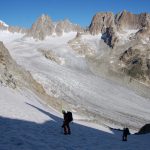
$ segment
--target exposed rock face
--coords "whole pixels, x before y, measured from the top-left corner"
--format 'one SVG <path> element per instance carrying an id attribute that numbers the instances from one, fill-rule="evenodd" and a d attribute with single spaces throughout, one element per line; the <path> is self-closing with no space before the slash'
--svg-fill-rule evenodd
<path id="1" fill-rule="evenodd" d="M 42 53 L 44 56 L 46 58 L 52 61 L 57 63 L 57 64 L 61 65 L 65 63 L 65 60 L 59 56 L 54 52 L 52 50 L 48 50 L 41 49 L 37 50 Z"/>
<path id="2" fill-rule="evenodd" d="M 102 35 L 102 38 L 106 44 L 110 46 L 112 49 L 114 47 L 116 42 L 118 42 L 118 39 L 115 32 L 113 27 L 108 27 L 110 28 L 106 28 L 106 32 Z"/>
<path id="3" fill-rule="evenodd" d="M 94 16 L 90 25 L 89 30 L 92 35 L 96 35 L 100 33 L 103 33 L 101 34 L 105 33 L 107 28 L 115 26 L 114 25 L 114 14 L 112 13 L 107 12 L 105 13 L 98 13 Z"/>
<path id="4" fill-rule="evenodd" d="M 146 83 L 150 83 L 150 61 L 149 54 L 150 56 L 150 51 L 149 49 L 145 50 L 144 49 L 144 53 L 143 53 L 143 49 L 138 49 L 130 47 L 130 48 L 125 51 L 124 51 L 120 57 L 120 61 L 124 64 L 122 68 L 122 69 L 125 73 L 133 78 Z"/>
<path id="5" fill-rule="evenodd" d="M 115 15 L 114 15 L 111 13 L 97 13 L 93 18 L 91 23 L 89 27 L 89 30 L 92 35 L 97 35 L 101 33 L 102 34 L 102 38 L 109 46 L 113 48 L 119 41 L 119 34 L 125 31 L 130 32 L 134 29 L 137 33 L 134 35 L 136 36 L 132 35 L 130 36 L 130 40 L 132 40 L 144 38 L 147 40 L 148 40 L 150 32 L 150 14 L 145 13 L 137 14 L 133 14 L 129 12 L 125 11 L 122 12 Z"/>
<path id="6" fill-rule="evenodd" d="M 135 36 L 132 37 L 132 39 L 134 39 L 144 42 L 142 43 L 146 43 L 150 41 L 150 25 L 146 25 L 148 26 L 144 27 L 138 31 L 135 35 Z"/>
<path id="7" fill-rule="evenodd" d="M 115 21 L 114 18 L 115 18 L 113 13 L 105 12 L 107 13 L 98 13 L 94 16 L 90 25 L 89 30 L 92 35 L 96 35 L 102 33 L 102 38 L 109 46 L 113 48 L 118 39 L 117 38 L 116 34 L 115 36 L 116 28 L 114 21 Z"/>
<path id="8" fill-rule="evenodd" d="M 91 23 L 89 27 L 90 33 L 95 35 L 96 34 L 103 33 L 101 34 L 105 33 L 107 28 L 113 27 L 115 29 L 117 28 L 118 30 L 133 29 L 140 29 L 146 27 L 148 27 L 150 24 L 150 14 L 145 13 L 137 14 L 133 14 L 129 12 L 125 11 L 124 11 L 115 15 L 112 13 L 97 13 L 93 18 Z"/>
<path id="9" fill-rule="evenodd" d="M 52 22 L 51 18 L 47 15 L 42 15 L 42 16 L 38 18 L 38 20 L 34 23 L 30 29 L 25 29 L 20 27 L 14 26 L 9 26 L 0 20 L 0 30 L 6 30 L 13 33 L 18 32 L 16 33 L 21 33 L 25 34 L 25 36 L 29 37 L 33 37 L 34 39 L 43 40 L 47 37 L 45 36 L 50 36 L 54 35 L 61 36 L 64 34 L 62 33 L 75 32 L 84 32 L 84 31 L 79 25 L 71 23 L 69 20 L 65 20 L 56 22 L 57 23 Z"/>
<path id="10" fill-rule="evenodd" d="M 75 25 L 73 24 L 68 20 L 63 20 L 65 21 L 61 21 L 57 23 L 55 30 L 56 34 L 59 36 L 63 35 L 64 31 L 66 33 L 73 31 L 79 32 L 83 31 L 79 25 Z"/>
<path id="11" fill-rule="evenodd" d="M 79 32 L 84 30 L 78 25 L 73 24 L 68 20 L 60 21 L 56 23 L 53 23 L 49 16 L 45 15 L 42 15 L 32 26 L 27 35 L 27 36 L 31 36 L 36 39 L 43 40 L 44 40 L 46 36 L 56 35 L 58 36 L 62 36 L 64 32 L 65 33 L 72 32 L 72 31 Z"/>
<path id="12" fill-rule="evenodd" d="M 137 14 L 133 14 L 129 12 L 125 11 L 124 11 L 120 13 L 118 13 L 115 17 L 115 23 L 119 29 L 124 29 L 122 30 L 127 29 L 141 29 L 143 27 L 147 26 L 148 21 L 147 18 L 149 15 L 145 13 L 142 13 L 138 15 Z"/>
<path id="13" fill-rule="evenodd" d="M 133 14 L 124 10 L 123 12 L 116 14 L 115 16 L 111 15 L 112 16 L 110 20 L 114 20 L 110 23 L 106 24 L 103 17 L 106 15 L 109 18 L 106 14 L 109 13 L 99 13 L 95 16 L 93 18 L 91 25 L 89 26 L 89 30 L 91 34 L 98 35 L 102 34 L 101 39 L 111 48 L 110 51 L 103 51 L 88 59 L 91 64 L 91 69 L 94 73 L 104 77 L 105 78 L 110 79 L 118 83 L 128 87 L 134 90 L 139 93 L 143 96 L 149 97 L 147 90 L 149 90 L 150 84 L 150 27 L 150 14 L 145 13 L 137 14 Z"/>
<path id="14" fill-rule="evenodd" d="M 11 65 L 15 64 L 14 63 L 10 55 L 9 54 L 8 50 L 5 48 L 2 42 L 0 42 L 0 83 L 6 85 L 7 85 L 13 88 L 16 88 L 16 84 L 12 74 L 10 71 L 8 71 Z"/>
<path id="15" fill-rule="evenodd" d="M 46 36 L 51 35 L 52 35 L 55 29 L 53 24 L 49 16 L 45 15 L 42 15 L 32 26 L 28 33 L 28 36 L 31 36 L 36 39 L 43 40 Z"/>

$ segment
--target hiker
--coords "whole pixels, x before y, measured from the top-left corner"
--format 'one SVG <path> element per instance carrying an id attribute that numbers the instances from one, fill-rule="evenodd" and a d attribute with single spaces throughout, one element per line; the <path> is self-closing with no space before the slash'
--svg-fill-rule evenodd
<path id="1" fill-rule="evenodd" d="M 64 114 L 64 119 L 63 123 L 62 128 L 64 128 L 64 134 L 66 135 L 67 134 L 71 134 L 71 132 L 69 124 L 73 119 L 72 117 L 72 113 L 71 112 L 67 112 L 67 113 L 63 110 L 62 109 L 63 116 Z"/>
<path id="2" fill-rule="evenodd" d="M 122 141 L 127 141 L 127 137 L 130 133 L 128 128 L 124 128 L 123 131 Z"/>

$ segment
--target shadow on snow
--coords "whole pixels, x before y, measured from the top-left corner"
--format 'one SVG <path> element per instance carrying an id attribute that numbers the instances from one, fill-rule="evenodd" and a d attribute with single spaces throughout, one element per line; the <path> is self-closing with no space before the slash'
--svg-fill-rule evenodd
<path id="1" fill-rule="evenodd" d="M 72 132 L 72 134 L 70 135 L 65 135 L 63 134 L 63 130 L 61 127 L 63 121 L 64 120 L 52 114 L 41 109 L 30 104 L 26 103 L 28 105 L 38 110 L 51 118 L 49 119 L 52 119 L 42 124 L 40 124 L 33 122 L 21 120 L 6 118 L 4 117 L 0 117 L 0 150 L 52 150 L 56 149 L 63 150 L 96 150 L 102 148 L 103 150 L 108 149 L 110 150 L 113 149 L 117 150 L 122 149 L 126 149 L 126 147 L 124 147 L 127 143 L 122 142 L 121 140 L 121 136 L 122 132 L 117 132 L 119 133 L 112 134 L 99 130 L 81 125 L 76 123 L 72 123 L 70 124 Z M 138 141 L 134 140 L 133 140 L 131 144 L 131 149 L 137 148 L 136 146 Z"/>

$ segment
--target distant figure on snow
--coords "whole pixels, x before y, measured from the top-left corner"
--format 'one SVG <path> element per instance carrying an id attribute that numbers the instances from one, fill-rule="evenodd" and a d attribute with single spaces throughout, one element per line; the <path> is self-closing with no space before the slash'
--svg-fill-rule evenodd
<path id="1" fill-rule="evenodd" d="M 128 128 L 124 128 L 123 131 L 122 141 L 127 141 L 127 137 L 130 133 Z"/>
<path id="2" fill-rule="evenodd" d="M 62 113 L 64 117 L 64 119 L 63 123 L 62 128 L 64 128 L 64 134 L 66 135 L 67 134 L 71 134 L 71 130 L 69 124 L 72 120 L 73 121 L 72 113 L 68 111 L 66 113 L 63 109 L 62 112 Z"/>

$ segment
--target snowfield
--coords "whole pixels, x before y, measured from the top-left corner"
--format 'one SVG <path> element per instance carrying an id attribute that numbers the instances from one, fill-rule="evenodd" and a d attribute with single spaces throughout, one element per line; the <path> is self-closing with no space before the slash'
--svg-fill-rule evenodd
<path id="1" fill-rule="evenodd" d="M 24 67 L 26 70 L 30 71 L 33 76 L 44 88 L 48 94 L 57 98 L 63 100 L 72 105 L 66 106 L 62 103 L 62 108 L 74 111 L 75 115 L 81 117 L 90 119 L 90 121 L 109 126 L 117 128 L 122 128 L 125 126 L 129 126 L 132 132 L 136 131 L 145 124 L 150 122 L 150 103 L 149 99 L 144 98 L 138 95 L 132 91 L 126 88 L 120 86 L 110 81 L 97 76 L 92 73 L 89 69 L 87 64 L 87 60 L 83 57 L 79 57 L 80 55 L 76 52 L 68 45 L 68 41 L 72 40 L 76 36 L 75 32 L 65 34 L 61 37 L 51 36 L 53 37 L 48 37 L 43 41 L 38 41 L 20 34 L 15 33 L 15 35 L 8 32 L 4 32 L 0 31 L 0 40 L 4 42 L 14 60 L 20 65 Z M 96 36 L 92 38 L 91 36 L 83 36 L 83 41 L 95 48 L 100 54 L 101 50 L 98 46 L 102 46 L 97 41 L 100 40 L 100 36 Z M 47 59 L 39 50 L 48 50 L 53 52 L 60 58 L 65 62 L 61 64 L 57 64 L 55 61 Z M 28 108 L 25 109 L 30 109 L 29 105 Z"/>
<path id="2" fill-rule="evenodd" d="M 149 134 L 145 135 L 129 135 L 128 142 L 121 141 L 122 131 L 112 130 L 106 127 L 83 121 L 79 121 L 75 120 L 71 125 L 72 135 L 64 135 L 61 126 L 63 121 L 62 119 L 62 115 L 50 107 L 48 107 L 44 104 L 42 104 L 40 99 L 39 99 L 32 93 L 26 89 L 22 90 L 13 90 L 6 87 L 0 86 L 0 132 L 0 149 L 3 150 L 54 150 L 52 149 L 61 150 L 95 150 L 99 149 L 108 150 L 149 150 Z"/>

